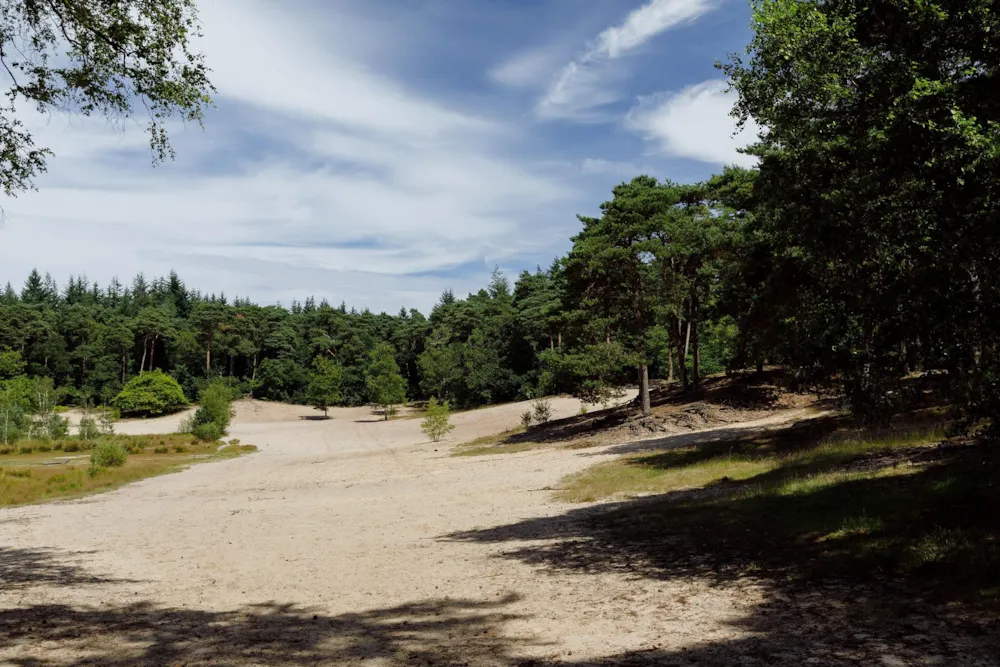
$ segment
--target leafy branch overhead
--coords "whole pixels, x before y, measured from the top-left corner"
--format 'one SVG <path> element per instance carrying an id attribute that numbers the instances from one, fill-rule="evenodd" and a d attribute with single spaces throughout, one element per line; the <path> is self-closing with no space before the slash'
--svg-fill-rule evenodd
<path id="1" fill-rule="evenodd" d="M 192 42 L 200 36 L 196 0 L 0 0 L 0 63 L 9 85 L 0 108 L 0 187 L 9 196 L 33 187 L 34 179 L 45 170 L 53 151 L 36 143 L 17 110 L 27 105 L 42 113 L 54 111 L 100 116 L 118 122 L 144 117 L 154 164 L 174 156 L 166 123 L 173 118 L 200 124 L 214 92 L 203 55 L 192 48 Z"/>

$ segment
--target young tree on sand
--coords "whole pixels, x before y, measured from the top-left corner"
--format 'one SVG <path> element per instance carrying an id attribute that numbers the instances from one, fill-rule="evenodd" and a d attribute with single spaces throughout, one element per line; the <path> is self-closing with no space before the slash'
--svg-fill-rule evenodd
<path id="1" fill-rule="evenodd" d="M 421 424 L 421 428 L 435 443 L 444 438 L 455 426 L 450 423 L 450 407 L 447 401 L 439 402 L 433 396 L 430 400 L 427 408 L 426 417 Z"/>
<path id="2" fill-rule="evenodd" d="M 406 395 L 406 383 L 400 372 L 394 356 L 394 349 L 389 343 L 381 342 L 371 351 L 367 382 L 370 403 L 384 409 L 384 416 L 387 421 L 394 406 L 405 401 Z"/>
<path id="3" fill-rule="evenodd" d="M 329 418 L 328 411 L 329 407 L 338 403 L 342 400 L 342 392 L 341 388 L 343 372 L 341 367 L 329 358 L 320 356 L 313 362 L 313 372 L 306 392 L 308 401 L 315 409 L 323 411 L 325 417 Z"/>

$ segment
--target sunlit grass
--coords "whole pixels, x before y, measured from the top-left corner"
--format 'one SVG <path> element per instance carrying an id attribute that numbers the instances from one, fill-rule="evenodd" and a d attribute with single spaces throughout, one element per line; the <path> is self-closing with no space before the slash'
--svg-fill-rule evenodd
<path id="1" fill-rule="evenodd" d="M 524 428 L 519 427 L 502 432 L 481 437 L 468 442 L 456 445 L 452 453 L 453 456 L 478 456 L 483 455 L 512 453 L 528 451 L 539 447 L 539 443 L 525 442 L 508 443 L 503 442 L 511 437 L 525 432 Z"/>
<path id="2" fill-rule="evenodd" d="M 779 495 L 793 495 L 798 488 L 808 493 L 811 485 L 835 484 L 853 475 L 870 476 L 876 473 L 824 472 L 854 459 L 895 449 L 933 444 L 944 438 L 944 424 L 936 423 L 902 429 L 874 431 L 842 430 L 820 437 L 812 445 L 797 443 L 792 451 L 783 451 L 780 431 L 766 437 L 731 443 L 720 442 L 661 450 L 604 463 L 563 479 L 556 497 L 569 502 L 590 502 L 610 498 L 625 498 L 683 490 L 703 488 L 723 482 L 746 482 L 768 474 L 767 492 Z M 758 493 L 762 487 L 749 486 L 744 493 Z"/>
<path id="3" fill-rule="evenodd" d="M 174 434 L 157 436 L 113 436 L 132 451 L 123 467 L 96 470 L 90 474 L 90 451 L 64 453 L 63 448 L 38 451 L 38 443 L 26 443 L 24 449 L 31 448 L 32 452 L 0 455 L 0 506 L 14 506 L 59 499 L 71 498 L 113 489 L 138 480 L 183 469 L 195 463 L 230 458 L 257 450 L 253 445 L 222 445 L 217 442 L 201 443 L 189 435 Z"/>

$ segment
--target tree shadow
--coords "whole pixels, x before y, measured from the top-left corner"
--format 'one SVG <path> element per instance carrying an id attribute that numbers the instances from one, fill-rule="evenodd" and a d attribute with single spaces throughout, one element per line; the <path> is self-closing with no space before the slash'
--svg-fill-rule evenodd
<path id="1" fill-rule="evenodd" d="M 513 595 L 493 601 L 435 599 L 357 613 L 326 615 L 309 608 L 290 604 L 266 603 L 223 612 L 163 607 L 144 602 L 109 608 L 80 608 L 67 605 L 38 605 L 0 611 L 0 648 L 0 653 L 11 665 L 172 665 L 177 664 L 256 665 L 375 664 L 384 665 L 517 664 L 513 650 L 532 645 L 532 639 L 506 636 L 503 626 L 518 617 L 503 610 L 519 598 Z"/>
<path id="2" fill-rule="evenodd" d="M 782 396 L 788 393 L 784 388 L 786 373 L 780 369 L 771 369 L 762 374 L 738 373 L 733 375 L 706 378 L 700 393 L 686 392 L 676 383 L 664 384 L 652 389 L 650 395 L 655 418 L 659 409 L 660 415 L 674 418 L 689 428 L 703 428 L 705 424 L 724 423 L 726 419 L 714 413 L 738 410 L 771 411 L 780 408 Z M 634 420 L 639 415 L 636 401 L 631 401 L 624 404 L 552 421 L 530 427 L 526 431 L 506 437 L 498 444 L 515 444 L 523 442 L 554 443 L 570 441 L 620 427 Z"/>
<path id="3" fill-rule="evenodd" d="M 846 421 L 843 416 L 823 415 L 797 421 L 792 424 L 743 425 L 738 424 L 706 430 L 641 440 L 610 447 L 596 454 L 584 454 L 592 456 L 638 454 L 650 452 L 664 452 L 663 456 L 646 458 L 644 462 L 656 467 L 683 467 L 726 455 L 756 456 L 789 453 L 814 446 L 824 436 L 842 427 Z M 687 450 L 682 452 L 673 451 L 682 449 Z"/>
<path id="4" fill-rule="evenodd" d="M 46 549 L 29 549 L 0 547 L 0 589 L 7 591 L 15 589 L 42 585 L 64 587 L 110 583 L 128 583 L 129 580 L 106 578 L 89 572 L 79 564 L 73 562 L 74 558 L 86 556 L 89 552 L 79 552 L 69 553 Z"/>
<path id="5" fill-rule="evenodd" d="M 807 483 L 781 476 L 744 483 L 718 482 L 704 488 L 568 510 L 562 515 L 448 535 L 442 539 L 512 545 L 497 555 L 554 571 L 589 574 L 616 573 L 661 580 L 698 580 L 725 587 L 758 585 L 766 592 L 764 604 L 737 624 L 753 638 L 704 648 L 700 664 L 806 664 L 803 656 L 820 660 L 814 664 L 927 664 L 996 665 L 1000 651 L 1000 452 L 985 444 L 966 444 L 921 450 L 922 460 L 895 467 L 878 465 L 875 474 L 826 476 Z M 659 655 L 660 664 L 687 664 L 697 654 Z"/>
<path id="6" fill-rule="evenodd" d="M 332 417 L 325 415 L 300 415 L 299 418 L 300 420 L 309 421 L 327 421 L 332 419 Z"/>

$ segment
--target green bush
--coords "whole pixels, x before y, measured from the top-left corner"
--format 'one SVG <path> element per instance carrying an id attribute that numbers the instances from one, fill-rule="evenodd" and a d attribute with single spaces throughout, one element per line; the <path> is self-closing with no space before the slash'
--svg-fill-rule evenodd
<path id="1" fill-rule="evenodd" d="M 224 434 L 222 429 L 217 423 L 211 422 L 198 424 L 193 427 L 192 434 L 199 440 L 207 442 L 218 441 Z"/>
<path id="2" fill-rule="evenodd" d="M 23 454 L 30 454 L 34 452 L 35 448 L 33 445 L 23 445 L 18 448 L 18 453 Z"/>
<path id="3" fill-rule="evenodd" d="M 50 439 L 57 440 L 67 438 L 69 433 L 69 423 L 67 419 L 52 411 L 45 420 L 44 425 L 46 435 Z"/>
<path id="4" fill-rule="evenodd" d="M 200 440 L 207 441 L 215 441 L 221 439 L 225 434 L 233 415 L 232 402 L 232 390 L 227 384 L 220 380 L 212 380 L 201 392 L 199 399 L 199 407 L 187 425 L 193 435 Z"/>
<path id="5" fill-rule="evenodd" d="M 96 445 L 91 454 L 91 465 L 98 468 L 118 467 L 123 466 L 127 460 L 128 454 L 127 448 L 121 444 L 113 441 L 103 441 Z"/>
<path id="6" fill-rule="evenodd" d="M 166 454 L 170 451 L 167 447 L 163 446 L 158 446 L 160 447 L 157 447 L 153 450 L 155 454 Z"/>
<path id="7" fill-rule="evenodd" d="M 80 439 L 85 441 L 96 440 L 102 435 L 101 430 L 98 426 L 96 420 L 86 415 L 85 417 L 81 418 L 78 430 Z"/>
<path id="8" fill-rule="evenodd" d="M 447 401 L 439 403 L 435 397 L 432 397 L 427 407 L 426 416 L 421 425 L 421 429 L 435 442 L 439 441 L 456 427 L 450 423 L 450 407 Z"/>
<path id="9" fill-rule="evenodd" d="M 532 402 L 532 416 L 534 421 L 539 424 L 547 423 L 551 419 L 552 413 L 551 402 L 547 399 L 543 398 L 539 398 Z"/>
<path id="10" fill-rule="evenodd" d="M 76 443 L 66 443 L 63 447 L 63 451 L 69 453 L 77 452 L 81 450 L 80 444 Z"/>
<path id="11" fill-rule="evenodd" d="M 178 411 L 187 405 L 187 401 L 179 384 L 170 376 L 160 371 L 151 371 L 130 380 L 114 400 L 114 407 L 118 409 L 121 415 L 146 417 L 169 414 Z"/>

